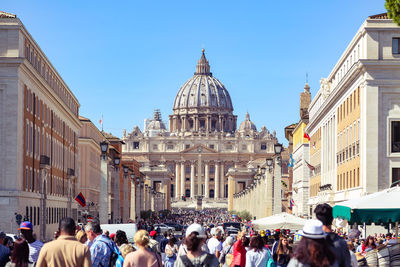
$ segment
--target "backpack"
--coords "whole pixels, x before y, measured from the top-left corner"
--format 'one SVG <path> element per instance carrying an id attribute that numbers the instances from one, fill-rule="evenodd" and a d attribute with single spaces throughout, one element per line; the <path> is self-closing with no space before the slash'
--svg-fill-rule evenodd
<path id="1" fill-rule="evenodd" d="M 194 265 L 187 256 L 188 255 L 184 255 L 180 256 L 180 258 L 185 267 L 209 267 L 213 260 L 213 257 L 214 255 L 207 253 L 207 255 L 203 262 L 199 264 Z"/>
<path id="2" fill-rule="evenodd" d="M 219 258 L 219 262 L 222 264 L 223 264 L 227 261 L 226 260 L 227 255 L 230 255 L 232 254 L 228 252 L 230 252 L 232 247 L 234 246 L 232 244 L 229 248 L 227 253 L 224 253 L 223 249 Z M 230 256 L 228 256 L 229 259 Z M 231 264 L 226 264 L 229 265 Z"/>
<path id="3" fill-rule="evenodd" d="M 111 248 L 108 243 L 101 240 L 98 241 L 105 243 L 107 247 L 111 250 L 111 253 L 108 267 L 114 267 L 119 256 L 121 255 L 119 251 L 116 247 L 116 246 L 112 245 L 114 246 Z"/>

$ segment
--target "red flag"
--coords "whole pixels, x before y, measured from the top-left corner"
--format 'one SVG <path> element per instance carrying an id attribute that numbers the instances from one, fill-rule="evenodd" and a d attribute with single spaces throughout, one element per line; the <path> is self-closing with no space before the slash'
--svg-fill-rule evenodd
<path id="1" fill-rule="evenodd" d="M 309 142 L 310 140 L 310 135 L 309 137 L 308 133 L 304 132 L 304 138 L 308 139 Z"/>
<path id="2" fill-rule="evenodd" d="M 85 207 L 86 205 L 86 201 L 82 193 L 80 192 L 75 199 L 82 207 Z"/>

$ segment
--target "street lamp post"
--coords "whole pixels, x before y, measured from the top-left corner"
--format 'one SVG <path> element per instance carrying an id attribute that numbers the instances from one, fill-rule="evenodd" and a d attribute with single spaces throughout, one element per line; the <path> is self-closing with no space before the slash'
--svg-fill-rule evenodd
<path id="1" fill-rule="evenodd" d="M 273 190 L 273 214 L 281 213 L 282 209 L 282 203 L 281 186 L 282 188 L 281 181 L 282 177 L 281 168 L 281 160 L 282 144 L 278 143 L 274 145 L 275 158 L 274 165 L 274 172 L 272 182 L 274 183 L 272 184 Z"/>
<path id="2" fill-rule="evenodd" d="M 139 187 L 139 216 L 141 219 L 142 203 L 141 205 L 142 201 L 142 198 L 141 193 L 143 189 L 144 185 L 144 182 L 139 178 L 137 178 L 138 183 Z M 144 200 L 143 202 L 143 209 L 144 207 Z"/>
<path id="3" fill-rule="evenodd" d="M 75 177 L 75 173 L 74 169 L 69 168 L 67 169 L 68 185 L 68 194 L 67 211 L 67 216 L 72 218 L 72 184 Z M 75 217 L 74 219 L 76 219 Z"/>
<path id="4" fill-rule="evenodd" d="M 136 189 L 135 174 L 132 172 L 130 175 L 131 181 L 130 179 L 131 185 L 131 195 L 130 212 L 130 216 L 131 220 L 137 221 L 136 220 Z"/>
<path id="5" fill-rule="evenodd" d="M 114 165 L 114 171 L 115 175 L 114 176 L 115 178 L 114 183 L 113 194 L 114 198 L 113 212 L 113 218 L 114 223 L 118 223 L 121 221 L 120 206 L 120 201 L 119 197 L 120 193 L 120 185 L 119 172 L 120 158 L 118 157 L 114 157 L 113 161 Z"/>
<path id="6" fill-rule="evenodd" d="M 50 159 L 49 157 L 45 155 L 41 155 L 40 158 L 40 175 L 41 179 L 40 206 L 41 213 L 40 214 L 40 239 L 43 241 L 47 240 L 46 239 L 46 228 L 47 218 L 46 214 L 47 204 L 47 175 L 48 171 L 50 168 Z"/>
<path id="7" fill-rule="evenodd" d="M 104 141 L 100 143 L 101 155 L 101 170 L 100 189 L 99 210 L 99 219 L 101 224 L 104 224 L 108 223 L 108 179 L 107 162 L 108 142 Z"/>

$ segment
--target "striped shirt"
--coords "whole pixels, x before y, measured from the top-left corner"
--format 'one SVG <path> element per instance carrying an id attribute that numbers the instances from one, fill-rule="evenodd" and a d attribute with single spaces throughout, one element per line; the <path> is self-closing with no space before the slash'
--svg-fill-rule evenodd
<path id="1" fill-rule="evenodd" d="M 29 247 L 29 261 L 35 263 L 37 262 L 40 251 L 43 245 L 43 243 L 41 241 L 37 240 L 31 243 L 28 243 Z"/>

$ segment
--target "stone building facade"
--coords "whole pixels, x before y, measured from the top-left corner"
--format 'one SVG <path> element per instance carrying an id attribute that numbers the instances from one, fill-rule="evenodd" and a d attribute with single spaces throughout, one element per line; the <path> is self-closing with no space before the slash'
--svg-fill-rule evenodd
<path id="1" fill-rule="evenodd" d="M 229 93 L 223 84 L 213 76 L 203 50 L 202 54 L 193 77 L 186 81 L 177 93 L 173 106 L 173 114 L 169 116 L 169 131 L 162 121 L 160 112 L 156 111 L 153 118 L 142 132 L 137 125 L 130 133 L 124 132 L 122 149 L 124 160 L 135 159 L 142 165 L 141 170 L 145 175 L 148 186 L 167 195 L 166 200 L 166 208 L 175 207 L 196 207 L 197 199 L 202 198 L 202 208 L 227 208 L 227 200 L 230 192 L 236 193 L 239 188 L 229 191 L 227 171 L 232 167 L 245 166 L 249 161 L 259 158 L 265 158 L 272 155 L 274 144 L 278 142 L 275 132 L 271 133 L 263 126 L 258 132 L 256 125 L 249 119 L 251 115 L 247 114 L 245 119 L 237 129 L 237 116 L 233 114 L 233 106 Z M 165 168 L 163 172 L 153 172 L 153 168 Z"/>
<path id="2" fill-rule="evenodd" d="M 76 218 L 77 207 L 75 201 L 71 201 L 75 194 L 78 152 L 78 135 L 81 125 L 78 115 L 80 105 L 75 96 L 19 19 L 14 15 L 0 11 L 0 209 L 2 213 L 0 220 L 0 230 L 11 233 L 17 233 L 18 224 L 15 217 L 19 215 L 33 223 L 35 234 L 43 240 L 52 238 L 53 234 L 57 230 L 59 219 L 68 215 Z"/>
<path id="3" fill-rule="evenodd" d="M 385 189 L 400 180 L 400 127 L 400 82 L 398 78 L 400 71 L 400 28 L 385 13 L 369 17 L 362 25 L 327 78 L 321 79 L 320 89 L 312 101 L 309 108 L 310 118 L 306 130 L 311 137 L 310 152 L 310 162 L 314 167 L 320 166 L 320 171 L 313 173 L 310 178 L 310 197 L 308 204 L 311 210 L 319 203 L 328 203 L 333 204 Z"/>
<path id="4" fill-rule="evenodd" d="M 311 95 L 308 83 L 305 84 L 304 91 L 300 93 L 300 119 L 292 133 L 293 137 L 293 150 L 292 154 L 293 160 L 293 181 L 292 185 L 293 193 L 292 197 L 294 204 L 292 208 L 293 214 L 299 216 L 304 217 L 308 217 L 308 208 L 307 204 L 309 197 L 309 185 L 310 173 L 312 172 L 310 162 L 309 154 L 310 144 L 309 140 L 305 136 L 305 129 L 308 123 L 309 117 L 308 108 L 311 101 Z"/>

